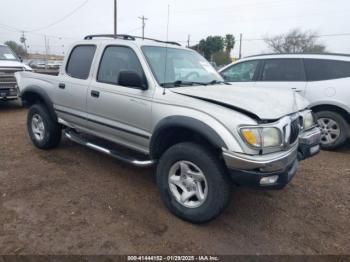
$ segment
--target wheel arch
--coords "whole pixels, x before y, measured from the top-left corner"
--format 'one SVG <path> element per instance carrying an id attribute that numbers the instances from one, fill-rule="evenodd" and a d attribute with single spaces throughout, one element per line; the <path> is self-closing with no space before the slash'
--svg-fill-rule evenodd
<path id="1" fill-rule="evenodd" d="M 187 141 L 197 141 L 202 143 L 214 150 L 221 151 L 221 148 L 227 148 L 226 144 L 217 132 L 211 127 L 205 123 L 201 121 L 191 117 L 183 116 L 169 116 L 159 122 L 154 129 L 153 135 L 152 135 L 150 143 L 150 154 L 153 159 L 158 159 L 168 148 L 177 143 Z"/>
<path id="2" fill-rule="evenodd" d="M 47 108 L 51 117 L 56 121 L 57 121 L 57 116 L 54 109 L 53 104 L 53 103 L 47 93 L 41 88 L 37 86 L 29 86 L 22 92 L 20 96 L 22 101 L 24 105 L 28 107 L 36 103 L 40 103 L 45 105 Z"/>
<path id="3" fill-rule="evenodd" d="M 337 104 L 333 104 L 327 103 L 329 104 L 315 104 L 310 106 L 310 110 L 311 108 L 313 112 L 328 111 L 334 112 L 339 114 L 346 120 L 349 125 L 350 123 L 350 112 L 343 106 Z"/>

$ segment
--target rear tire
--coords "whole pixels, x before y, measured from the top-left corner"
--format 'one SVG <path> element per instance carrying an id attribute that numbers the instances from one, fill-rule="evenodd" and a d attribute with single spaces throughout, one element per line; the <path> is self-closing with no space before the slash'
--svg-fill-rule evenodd
<path id="1" fill-rule="evenodd" d="M 51 117 L 45 105 L 41 104 L 35 104 L 30 107 L 28 112 L 27 119 L 27 127 L 29 135 L 32 141 L 35 146 L 41 149 L 50 149 L 56 147 L 60 142 L 61 138 L 61 134 L 62 134 L 60 125 L 55 121 Z"/>
<path id="2" fill-rule="evenodd" d="M 339 114 L 331 111 L 321 111 L 315 113 L 316 118 L 319 125 L 321 129 L 321 148 L 327 150 L 332 150 L 342 145 L 346 142 L 348 136 L 349 130 L 349 126 L 345 119 Z"/>
<path id="3" fill-rule="evenodd" d="M 194 143 L 188 142 L 184 142 L 175 145 L 170 148 L 161 156 L 157 169 L 157 183 L 163 200 L 168 209 L 174 214 L 184 220 L 194 223 L 202 223 L 210 221 L 219 215 L 227 206 L 230 199 L 231 183 L 227 175 L 224 167 L 217 157 L 206 148 Z M 186 195 L 190 196 L 187 201 L 182 199 L 187 199 Z"/>

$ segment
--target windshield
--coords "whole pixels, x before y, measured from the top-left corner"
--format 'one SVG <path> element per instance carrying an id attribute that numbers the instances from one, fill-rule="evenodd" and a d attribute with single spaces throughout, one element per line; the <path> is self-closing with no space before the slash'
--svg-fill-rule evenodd
<path id="1" fill-rule="evenodd" d="M 0 60 L 7 60 L 14 61 L 18 61 L 18 59 L 9 47 L 5 46 L 0 46 Z"/>
<path id="2" fill-rule="evenodd" d="M 222 77 L 217 72 L 210 64 L 210 63 L 196 52 L 191 50 L 172 48 L 149 46 L 144 46 L 142 49 L 151 68 L 159 84 L 162 86 L 172 87 L 176 85 L 197 85 L 214 83 L 223 81 Z"/>

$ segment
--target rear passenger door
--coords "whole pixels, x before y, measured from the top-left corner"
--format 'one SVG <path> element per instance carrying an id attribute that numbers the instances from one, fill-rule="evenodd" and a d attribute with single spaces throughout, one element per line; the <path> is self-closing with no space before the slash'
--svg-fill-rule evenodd
<path id="1" fill-rule="evenodd" d="M 109 45 L 104 48 L 99 64 L 96 75 L 91 83 L 87 98 L 87 104 L 89 124 L 91 130 L 115 142 L 126 145 L 140 151 L 147 151 L 150 136 L 151 122 L 151 100 L 154 88 L 149 84 L 147 90 L 119 85 L 118 81 L 119 73 L 123 70 L 134 71 L 147 81 L 141 62 L 138 57 L 141 56 L 140 50 L 132 48 L 128 46 L 114 45 Z"/>
<path id="2" fill-rule="evenodd" d="M 58 76 L 59 81 L 55 87 L 53 99 L 55 110 L 59 118 L 78 127 L 86 127 L 86 98 L 88 89 L 91 79 L 90 72 L 96 49 L 96 45 L 77 45 L 72 50 L 67 61 L 65 69 L 60 72 L 62 73 Z"/>
<path id="3" fill-rule="evenodd" d="M 302 59 L 294 58 L 277 58 L 275 59 L 265 59 L 262 66 L 258 80 L 256 84 L 257 87 L 267 88 L 290 89 L 294 90 L 304 96 L 306 85 L 306 79 L 303 61 Z"/>
<path id="4" fill-rule="evenodd" d="M 305 97 L 311 102 L 327 101 L 331 100 L 338 104 L 345 104 L 350 108 L 349 84 L 350 80 L 350 62 L 348 61 L 333 60 L 327 59 L 317 59 L 306 58 L 304 61 L 308 81 L 307 84 L 306 94 Z"/>

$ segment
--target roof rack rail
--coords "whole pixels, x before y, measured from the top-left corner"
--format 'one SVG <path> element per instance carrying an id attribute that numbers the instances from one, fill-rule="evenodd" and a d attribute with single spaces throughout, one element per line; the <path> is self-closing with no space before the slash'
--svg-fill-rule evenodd
<path id="1" fill-rule="evenodd" d="M 95 35 L 88 35 L 84 37 L 84 40 L 91 40 L 91 39 L 99 37 L 106 38 L 120 39 L 127 40 L 134 40 L 138 39 L 149 40 L 161 43 L 171 44 L 174 45 L 180 46 L 182 45 L 176 42 L 166 41 L 164 41 L 156 39 L 143 37 L 135 36 L 124 34 L 97 34 Z"/>
<path id="2" fill-rule="evenodd" d="M 259 54 L 247 56 L 245 58 L 257 57 L 266 56 L 277 55 L 275 56 L 292 55 L 323 55 L 328 56 L 326 55 L 332 56 L 330 55 L 337 56 L 343 56 L 350 57 L 350 54 L 338 53 L 332 53 L 324 52 L 326 53 L 310 52 L 303 52 L 305 53 L 300 52 L 298 53 L 271 53 Z"/>

